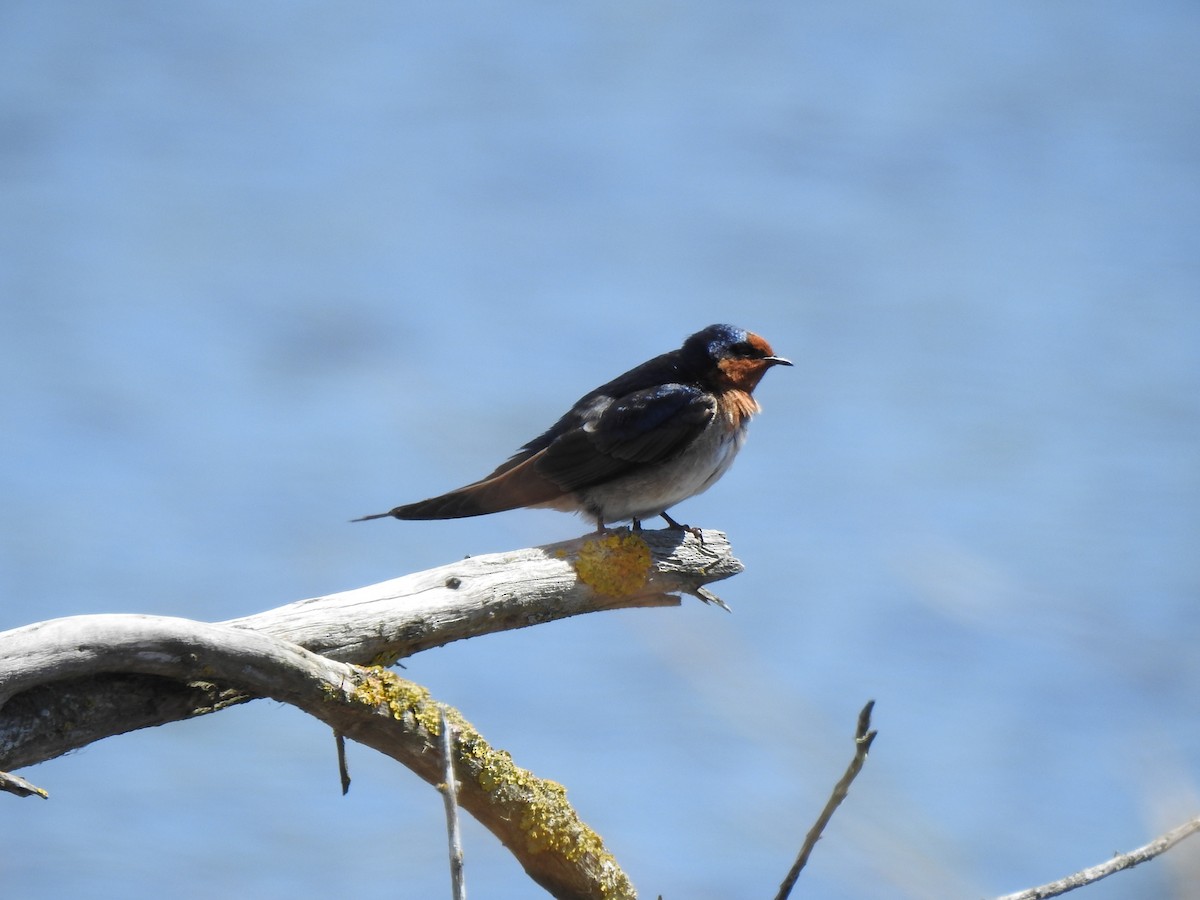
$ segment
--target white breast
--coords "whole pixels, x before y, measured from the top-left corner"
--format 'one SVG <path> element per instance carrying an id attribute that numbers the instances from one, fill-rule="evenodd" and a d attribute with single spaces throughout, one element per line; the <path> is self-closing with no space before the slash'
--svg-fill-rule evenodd
<path id="1" fill-rule="evenodd" d="M 634 518 L 641 519 L 657 516 L 683 500 L 705 491 L 726 472 L 745 440 L 745 420 L 732 430 L 729 420 L 723 421 L 718 415 L 689 449 L 673 460 L 580 492 L 580 499 L 587 510 L 598 516 L 606 524 Z"/>

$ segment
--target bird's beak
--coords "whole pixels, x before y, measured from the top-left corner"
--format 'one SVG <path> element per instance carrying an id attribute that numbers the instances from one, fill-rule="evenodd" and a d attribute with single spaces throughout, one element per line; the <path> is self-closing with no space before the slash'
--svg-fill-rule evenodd
<path id="1" fill-rule="evenodd" d="M 789 360 L 785 358 L 777 356 L 769 356 L 767 357 L 763 357 L 760 361 L 768 364 L 769 365 L 776 365 L 793 366 L 793 363 Z"/>

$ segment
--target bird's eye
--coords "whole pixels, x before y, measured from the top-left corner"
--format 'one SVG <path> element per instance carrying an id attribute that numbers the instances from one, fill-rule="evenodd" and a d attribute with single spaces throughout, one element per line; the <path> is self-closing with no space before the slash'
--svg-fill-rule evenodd
<path id="1" fill-rule="evenodd" d="M 729 351 L 731 356 L 738 358 L 751 358 L 759 355 L 758 351 L 748 342 L 742 341 L 730 346 Z"/>

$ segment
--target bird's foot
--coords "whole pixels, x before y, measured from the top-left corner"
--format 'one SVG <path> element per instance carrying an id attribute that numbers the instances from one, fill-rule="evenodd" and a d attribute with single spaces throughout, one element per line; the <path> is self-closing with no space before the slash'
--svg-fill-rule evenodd
<path id="1" fill-rule="evenodd" d="M 680 523 L 672 518 L 665 511 L 659 514 L 667 523 L 671 528 L 688 532 L 698 539 L 703 546 L 704 543 L 703 533 L 701 528 Z"/>
<path id="2" fill-rule="evenodd" d="M 597 527 L 595 533 L 599 535 L 603 535 L 616 532 L 633 531 L 641 531 L 640 521 L 635 519 L 632 526 L 621 525 L 613 526 L 607 524 L 602 520 L 597 520 Z"/>

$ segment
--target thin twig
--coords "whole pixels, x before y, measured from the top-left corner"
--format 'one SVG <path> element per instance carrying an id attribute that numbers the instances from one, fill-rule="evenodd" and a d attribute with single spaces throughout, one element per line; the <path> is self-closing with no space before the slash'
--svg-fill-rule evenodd
<path id="1" fill-rule="evenodd" d="M 1095 882 L 1123 869 L 1127 869 L 1154 858 L 1184 839 L 1200 830 L 1200 816 L 1197 816 L 1145 845 L 1127 853 L 1117 854 L 1106 862 L 1086 869 L 1050 883 L 1003 896 L 996 900 L 1039 900 L 1060 895 Z"/>
<path id="2" fill-rule="evenodd" d="M 343 796 L 347 795 L 351 784 L 351 782 L 346 755 L 345 738 L 343 734 L 339 732 L 335 732 L 338 765 L 341 787 Z"/>
<path id="3" fill-rule="evenodd" d="M 464 872 L 464 859 L 458 815 L 458 788 L 452 751 L 454 738 L 452 727 L 448 721 L 444 706 L 440 710 L 441 746 L 444 763 L 444 782 L 439 787 L 443 794 L 447 824 L 451 879 L 453 900 L 465 900 L 466 894 Z"/>
<path id="4" fill-rule="evenodd" d="M 787 900 L 812 851 L 835 811 L 848 794 L 849 787 L 861 770 L 877 732 L 870 729 L 870 719 L 875 700 L 869 700 L 861 711 L 858 718 L 855 736 L 855 754 L 846 771 L 835 786 L 825 806 L 807 835 L 796 860 L 780 887 L 776 900 Z"/>
<path id="5" fill-rule="evenodd" d="M 44 799 L 48 798 L 48 793 L 25 779 L 7 772 L 0 772 L 0 791 L 11 793 L 19 797 L 38 796 Z"/>

